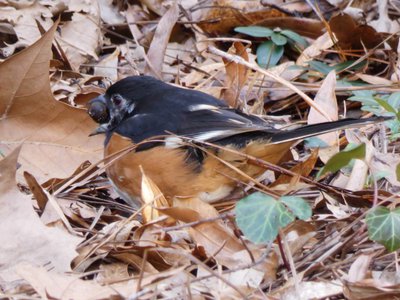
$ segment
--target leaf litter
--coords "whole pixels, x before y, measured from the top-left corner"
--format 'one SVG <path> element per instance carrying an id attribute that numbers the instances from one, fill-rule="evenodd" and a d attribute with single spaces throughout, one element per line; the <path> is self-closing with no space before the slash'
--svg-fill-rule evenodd
<path id="1" fill-rule="evenodd" d="M 0 296 L 10 298 L 101 299 L 114 297 L 136 299 L 161 298 L 186 299 L 300 299 L 328 298 L 369 299 L 376 296 L 394 300 L 399 294 L 397 252 L 390 252 L 383 247 L 388 240 L 394 245 L 399 242 L 394 231 L 385 237 L 374 222 L 374 229 L 382 245 L 369 239 L 366 227 L 369 220 L 379 220 L 370 207 L 387 204 L 382 219 L 389 218 L 396 227 L 399 184 L 398 123 L 390 123 L 392 138 L 388 140 L 383 127 L 370 126 L 324 141 L 342 151 L 348 143 L 365 142 L 371 154 L 362 163 L 356 162 L 317 178 L 317 172 L 333 153 L 325 149 L 315 150 L 302 143 L 294 147 L 284 166 L 276 166 L 247 157 L 248 163 L 257 163 L 270 170 L 269 181 L 261 185 L 255 180 L 248 188 L 239 187 L 236 193 L 221 203 L 208 204 L 195 199 L 166 199 L 151 179 L 143 175 L 144 205 L 138 209 L 127 206 L 113 190 L 103 172 L 110 160 L 102 160 L 103 142 L 101 137 L 87 137 L 96 126 L 85 113 L 86 102 L 103 92 L 112 83 L 127 76 L 147 73 L 174 84 L 202 91 L 223 99 L 232 106 L 258 114 L 282 127 L 292 126 L 293 121 L 313 123 L 344 116 L 397 114 L 399 107 L 393 100 L 388 113 L 382 104 L 397 88 L 398 40 L 395 19 L 398 1 L 383 1 L 368 11 L 363 21 L 340 12 L 341 6 L 335 6 L 322 18 L 309 4 L 280 6 L 276 1 L 239 1 L 164 1 L 150 0 L 134 2 L 114 1 L 7 1 L 0 2 L 0 74 L 2 78 L 0 96 L 0 193 L 2 224 L 0 231 Z M 295 221 L 279 231 L 278 239 L 262 244 L 252 243 L 237 226 L 233 209 L 238 200 L 260 188 L 275 197 L 286 196 L 302 197 L 312 206 L 312 218 Z M 306 39 L 309 46 L 302 51 L 286 48 L 277 66 L 266 70 L 256 65 L 256 47 L 268 39 L 235 33 L 234 28 L 251 25 L 262 26 L 274 31 L 272 43 L 279 42 L 280 32 L 294 32 Z M 367 0 L 344 8 L 345 12 L 362 11 Z M 300 17 L 291 10 L 302 12 Z"/>

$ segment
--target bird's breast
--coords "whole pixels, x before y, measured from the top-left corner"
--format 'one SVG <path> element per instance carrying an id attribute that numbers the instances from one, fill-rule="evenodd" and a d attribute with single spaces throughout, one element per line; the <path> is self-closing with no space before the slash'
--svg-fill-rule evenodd
<path id="1" fill-rule="evenodd" d="M 141 194 L 141 182 L 143 172 L 154 182 L 167 198 L 180 197 L 197 197 L 206 202 L 214 202 L 227 197 L 239 182 L 249 183 L 249 177 L 255 177 L 263 173 L 264 169 L 257 165 L 248 162 L 248 155 L 276 164 L 286 155 L 292 143 L 290 142 L 273 145 L 266 144 L 265 141 L 254 141 L 242 148 L 237 148 L 233 145 L 227 146 L 223 149 L 208 148 L 205 153 L 200 168 L 193 160 L 189 159 L 187 149 L 181 148 L 168 148 L 164 146 L 158 146 L 141 151 L 132 151 L 125 154 L 111 163 L 106 170 L 108 176 L 116 190 L 123 199 L 130 204 L 137 204 Z M 114 133 L 105 148 L 105 158 L 133 145 L 130 139 Z"/>

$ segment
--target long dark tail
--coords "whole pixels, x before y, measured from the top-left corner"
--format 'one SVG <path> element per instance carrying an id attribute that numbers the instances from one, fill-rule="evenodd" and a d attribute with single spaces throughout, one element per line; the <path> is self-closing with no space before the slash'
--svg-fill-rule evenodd
<path id="1" fill-rule="evenodd" d="M 344 119 L 336 121 L 309 125 L 290 130 L 278 132 L 272 135 L 271 139 L 271 143 L 278 143 L 295 140 L 301 139 L 318 135 L 338 130 L 345 129 L 360 127 L 365 125 L 377 123 L 392 119 L 392 117 L 369 117 L 371 118 L 359 119 Z"/>

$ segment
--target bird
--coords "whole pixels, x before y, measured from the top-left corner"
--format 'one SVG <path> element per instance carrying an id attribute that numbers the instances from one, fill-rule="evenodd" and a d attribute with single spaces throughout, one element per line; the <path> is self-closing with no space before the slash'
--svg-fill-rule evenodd
<path id="1" fill-rule="evenodd" d="M 275 164 L 281 163 L 295 142 L 305 138 L 329 132 L 384 121 L 383 117 L 373 117 L 362 119 L 342 119 L 337 121 L 308 125 L 288 130 L 277 129 L 260 116 L 252 115 L 230 107 L 221 100 L 202 92 L 174 86 L 149 76 L 128 76 L 112 85 L 104 93 L 88 102 L 88 114 L 99 126 L 92 134 L 105 134 L 104 154 L 106 158 L 124 149 L 134 146 L 132 150 L 110 164 L 106 169 L 106 173 L 112 185 L 121 198 L 130 205 L 136 207 L 141 206 L 141 182 L 143 172 L 157 185 L 165 197 L 170 200 L 176 197 L 184 199 L 195 197 L 203 201 L 211 203 L 224 199 L 232 193 L 240 182 L 248 182 L 248 177 L 254 178 L 262 174 L 266 169 L 248 162 L 248 155 Z"/>

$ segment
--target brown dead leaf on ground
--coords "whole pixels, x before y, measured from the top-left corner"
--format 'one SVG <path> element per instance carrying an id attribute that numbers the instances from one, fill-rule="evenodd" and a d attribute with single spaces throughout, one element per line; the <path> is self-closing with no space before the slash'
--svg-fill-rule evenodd
<path id="1" fill-rule="evenodd" d="M 345 276 L 344 285 L 344 295 L 349 299 L 365 300 L 374 299 L 397 299 L 400 295 L 400 284 L 397 276 L 395 272 L 385 271 L 379 271 L 371 272 L 368 270 L 371 262 L 372 254 L 368 255 L 360 255 L 351 266 L 348 276 Z M 358 274 L 354 273 L 358 270 Z"/>
<path id="2" fill-rule="evenodd" d="M 237 26 L 247 26 L 256 24 L 265 19 L 282 17 L 286 14 L 275 9 L 269 9 L 264 7 L 257 1 L 250 1 L 224 0 L 213 1 L 214 6 L 205 7 L 197 17 L 198 21 L 202 21 L 199 25 L 206 33 L 213 35 L 222 35 L 227 33 Z"/>
<path id="3" fill-rule="evenodd" d="M 118 79 L 118 56 L 120 55 L 120 51 L 117 47 L 114 52 L 103 59 L 98 63 L 94 69 L 94 75 L 102 77 L 105 77 L 109 79 L 113 82 L 116 82 Z"/>
<path id="4" fill-rule="evenodd" d="M 151 75 L 157 78 L 162 79 L 162 69 L 164 58 L 165 51 L 173 28 L 179 16 L 179 11 L 177 3 L 174 2 L 168 10 L 162 17 L 159 22 L 149 49 L 147 53 L 147 57 L 148 59 L 146 67 L 144 71 L 146 75 Z"/>
<path id="5" fill-rule="evenodd" d="M 2 221 L 2 225 L 0 228 L 0 243 L 1 247 L 0 256 L 0 276 L 3 280 L 10 281 L 20 278 L 14 267 L 23 261 L 38 266 L 46 266 L 47 269 L 53 269 L 60 272 L 64 272 L 71 271 L 70 263 L 77 254 L 76 249 L 77 245 L 83 240 L 81 237 L 74 236 L 59 228 L 54 228 L 46 227 L 40 220 L 38 216 L 33 209 L 30 197 L 21 193 L 17 187 L 15 179 L 16 169 L 18 156 L 21 148 L 17 147 L 9 156 L 0 161 L 0 217 Z"/>
<path id="6" fill-rule="evenodd" d="M 141 197 L 144 205 L 143 212 L 144 223 L 148 223 L 161 217 L 162 215 L 158 209 L 161 208 L 167 208 L 171 206 L 160 190 L 156 185 L 150 178 L 146 176 L 142 169 L 142 176 L 141 189 L 142 193 Z M 172 219 L 165 221 L 165 225 L 172 224 L 176 221 Z"/>
<path id="7" fill-rule="evenodd" d="M 93 1 L 24 1 L 4 0 L 0 5 L 0 75 L 0 152 L 7 154 L 24 141 L 20 162 L 33 197 L 20 193 L 15 186 L 15 160 L 4 159 L 0 164 L 10 164 L 0 178 L 0 217 L 5 225 L 0 230 L 0 241 L 4 248 L 17 247 L 18 251 L 0 251 L 0 293 L 17 298 L 98 299 L 123 297 L 133 299 L 213 299 L 308 299 L 328 297 L 362 299 L 377 295 L 381 298 L 398 296 L 398 284 L 393 255 L 368 239 L 363 215 L 374 201 L 396 204 L 399 185 L 397 170 L 399 158 L 397 141 L 384 141 L 384 128 L 378 134 L 375 126 L 363 128 L 361 135 L 346 131 L 346 138 L 340 138 L 340 148 L 351 142 L 359 143 L 366 136 L 373 136 L 374 156 L 364 169 L 355 166 L 350 177 L 346 168 L 322 179 L 315 178 L 323 163 L 301 143 L 294 145 L 282 166 L 267 166 L 272 169 L 258 179 L 265 185 L 251 186 L 238 182 L 238 190 L 225 200 L 211 205 L 194 199 L 178 199 L 173 203 L 166 201 L 162 192 L 144 175 L 143 199 L 147 206 L 140 208 L 128 207 L 118 196 L 103 173 L 104 164 L 89 165 L 102 157 L 103 137 L 86 137 L 96 127 L 85 114 L 85 104 L 112 83 L 127 76 L 153 71 L 166 82 L 219 97 L 223 94 L 231 105 L 259 115 L 278 128 L 295 126 L 308 120 L 321 122 L 300 96 L 302 91 L 321 105 L 332 119 L 338 115 L 361 116 L 385 109 L 360 112 L 360 102 L 348 99 L 362 88 L 373 92 L 374 99 L 396 96 L 397 89 L 388 78 L 396 81 L 399 65 L 397 38 L 380 31 L 381 26 L 393 25 L 397 16 L 397 0 L 377 5 L 371 1 L 354 1 L 344 7 L 338 4 L 321 2 L 313 9 L 308 2 L 207 0 L 173 1 L 145 0 L 130 2 L 105 0 Z M 293 222 L 283 230 L 293 261 L 290 267 L 280 254 L 278 241 L 256 246 L 237 227 L 233 208 L 239 199 L 259 188 L 266 193 L 300 196 L 312 206 L 312 219 Z M 257 47 L 270 38 L 236 34 L 233 28 L 248 25 L 266 26 L 280 36 L 287 28 L 299 34 L 311 45 L 303 51 L 288 38 L 279 64 L 269 69 L 274 79 L 266 78 L 256 63 Z M 39 30 L 48 29 L 57 18 L 61 20 L 53 42 L 54 27 L 39 40 Z M 357 191 L 340 188 L 351 182 L 351 177 L 356 179 Z M 79 232 L 83 239 L 81 244 L 65 231 L 65 226 L 71 232 Z M 378 174 L 375 186 L 365 179 L 368 172 Z M 398 110 L 398 100 L 394 97 L 391 103 Z M 281 79 L 299 89 L 287 88 Z M 11 277 L 24 279 L 20 282 L 9 282 Z M 337 85 L 333 73 L 326 76 L 332 69 L 336 69 Z M 360 20 L 341 13 L 350 12 Z M 74 274 L 68 273 L 71 260 Z M 27 190 L 23 180 L 20 190 Z M 32 207 L 38 208 L 39 219 Z M 295 267 L 298 276 L 291 275 Z M 16 51 L 16 56 L 5 59 Z"/>
<path id="8" fill-rule="evenodd" d="M 53 271 L 46 270 L 45 268 L 37 267 L 25 263 L 17 266 L 17 271 L 18 275 L 29 283 L 39 295 L 43 299 L 53 298 L 60 299 L 72 299 L 81 300 L 92 299 L 102 299 L 121 296 L 121 294 L 127 297 L 136 292 L 137 280 L 129 280 L 121 284 L 103 285 L 93 280 L 84 280 L 75 274 L 64 274 Z"/>
<path id="9" fill-rule="evenodd" d="M 73 15 L 71 21 L 61 27 L 61 33 L 56 36 L 70 64 L 74 71 L 79 71 L 80 66 L 91 58 L 98 60 L 97 51 L 100 45 L 102 37 L 100 33 L 99 22 L 100 24 L 100 12 L 96 9 L 95 13 L 91 14 L 84 14 L 76 12 Z M 98 5 L 92 5 L 96 8 Z"/>
<path id="10" fill-rule="evenodd" d="M 329 22 L 330 30 L 334 33 L 336 38 L 337 38 L 339 47 L 343 50 L 346 49 L 363 49 L 365 48 L 370 49 L 378 45 L 383 39 L 382 35 L 370 26 L 362 24 L 358 24 L 348 15 L 344 14 L 333 17 Z"/>
<path id="11" fill-rule="evenodd" d="M 225 65 L 226 71 L 225 89 L 223 91 L 221 98 L 225 100 L 229 106 L 236 108 L 243 107 L 246 102 L 246 99 L 242 99 L 241 95 L 242 89 L 247 82 L 248 78 L 248 71 L 246 67 L 237 63 L 223 59 Z M 246 47 L 244 47 L 242 43 L 235 42 L 232 47 L 230 52 L 231 52 L 240 56 L 247 61 L 249 60 Z"/>
<path id="12" fill-rule="evenodd" d="M 315 58 L 322 54 L 324 50 L 328 49 L 334 45 L 334 42 L 328 33 L 324 33 L 324 34 L 320 36 L 301 53 L 296 62 L 297 65 L 304 66 L 308 65 L 308 62 L 311 61 Z"/>
<path id="13" fill-rule="evenodd" d="M 333 281 L 329 282 L 327 281 L 323 282 L 315 281 L 308 281 L 306 282 L 301 282 L 299 288 L 300 293 L 294 288 L 293 284 L 290 284 L 277 293 L 272 293 L 271 296 L 276 297 L 282 300 L 309 299 L 318 299 L 325 298 L 334 297 L 341 294 L 342 290 L 342 284 L 338 281 Z"/>
<path id="14" fill-rule="evenodd" d="M 318 150 L 314 150 L 311 154 L 305 161 L 301 162 L 293 167 L 291 170 L 293 172 L 303 176 L 307 176 L 311 173 L 314 168 L 318 158 Z M 288 184 L 293 178 L 292 176 L 284 175 L 283 174 L 277 178 L 270 186 L 271 188 L 276 187 L 278 190 L 280 185 Z"/>
<path id="15" fill-rule="evenodd" d="M 314 99 L 314 100 L 323 110 L 330 118 L 328 121 L 325 116 L 322 115 L 311 106 L 310 111 L 308 117 L 308 124 L 312 124 L 333 121 L 338 120 L 338 108 L 335 90 L 336 84 L 336 71 L 331 71 L 326 77 L 323 82 L 321 86 Z M 319 150 L 319 156 L 322 161 L 326 163 L 329 159 L 331 157 L 339 151 L 338 138 L 337 132 L 333 132 L 317 136 L 316 137 L 323 141 L 326 147 Z"/>
<path id="16" fill-rule="evenodd" d="M 50 18 L 52 17 L 52 13 L 50 9 L 42 5 L 36 1 L 32 1 L 28 3 L 24 1 L 13 1 L 12 5 L 0 7 L 0 21 L 6 21 L 11 22 L 19 40 L 17 43 L 20 47 L 22 45 L 26 46 L 30 45 L 40 38 L 40 31 L 36 22 L 39 22 L 44 28 L 49 29 L 53 23 Z M 6 56 L 12 55 L 15 51 L 10 51 Z M 11 45 L 8 49 L 12 49 Z"/>
<path id="17" fill-rule="evenodd" d="M 245 249 L 242 243 L 234 236 L 232 231 L 220 220 L 214 220 L 216 221 L 205 222 L 191 227 L 189 231 L 192 237 L 196 243 L 204 247 L 209 256 L 214 256 L 222 264 L 233 267 L 233 266 L 237 266 L 238 262 L 232 259 L 233 254 L 237 252 Z M 211 205 L 194 198 L 189 199 L 174 199 L 174 207 L 189 209 L 193 211 L 190 215 L 199 217 L 191 222 L 200 221 L 203 219 L 207 219 L 215 217 L 218 217 L 218 212 Z M 176 218 L 179 220 L 178 215 Z"/>
<path id="18" fill-rule="evenodd" d="M 89 138 L 88 136 L 94 127 L 94 123 L 87 116 L 86 112 L 55 101 L 50 90 L 49 73 L 49 61 L 51 57 L 51 46 L 53 39 L 53 35 L 57 27 L 57 23 L 40 39 L 31 46 L 5 61 L 0 66 L 2 92 L 0 96 L 0 110 L 1 114 L 0 125 L 0 145 L 3 152 L 8 153 L 19 143 L 25 142 L 21 155 L 22 168 L 35 175 L 39 182 L 55 177 L 68 177 L 81 162 L 88 159 L 96 161 L 101 158 L 102 149 L 101 138 Z"/>

